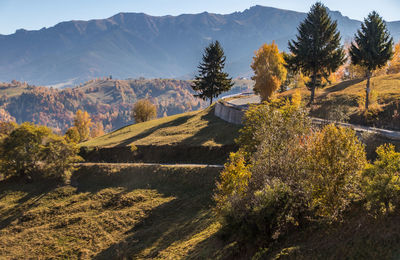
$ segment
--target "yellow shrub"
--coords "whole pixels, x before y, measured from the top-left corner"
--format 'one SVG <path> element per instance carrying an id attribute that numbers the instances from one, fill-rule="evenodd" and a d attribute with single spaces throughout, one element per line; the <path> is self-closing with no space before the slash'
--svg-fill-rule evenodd
<path id="1" fill-rule="evenodd" d="M 251 177 L 250 166 L 246 164 L 244 157 L 240 152 L 235 153 L 230 154 L 229 162 L 225 164 L 225 167 L 220 176 L 220 180 L 217 184 L 218 194 L 216 197 L 216 200 L 223 203 L 223 200 L 227 197 L 234 194 L 241 195 L 245 192 L 248 185 L 248 182 Z"/>
<path id="2" fill-rule="evenodd" d="M 359 189 L 359 186 L 361 174 L 367 162 L 364 147 L 357 138 L 354 130 L 348 128 L 340 127 L 331 124 L 324 127 L 322 131 L 316 134 L 315 139 L 311 145 L 309 156 L 310 178 L 309 178 L 312 189 L 313 203 L 319 215 L 334 219 L 345 209 Z"/>
<path id="3" fill-rule="evenodd" d="M 391 209 L 397 207 L 400 202 L 400 153 L 396 152 L 394 145 L 390 144 L 379 146 L 376 150 L 378 157 L 374 164 L 368 166 L 363 175 L 363 186 L 367 201 L 367 207 L 379 215 L 381 212 L 389 213 Z"/>
<path id="4" fill-rule="evenodd" d="M 292 96 L 292 100 L 291 101 L 293 106 L 297 108 L 300 108 L 301 106 L 302 96 L 301 98 L 300 90 L 296 89 L 293 94 Z"/>

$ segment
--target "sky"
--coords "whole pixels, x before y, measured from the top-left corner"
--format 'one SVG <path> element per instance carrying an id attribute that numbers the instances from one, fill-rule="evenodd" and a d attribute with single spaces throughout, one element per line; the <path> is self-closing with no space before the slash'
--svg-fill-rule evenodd
<path id="1" fill-rule="evenodd" d="M 0 0 L 0 34 L 12 34 L 18 29 L 36 30 L 46 27 L 50 27 L 62 21 L 100 19 L 107 18 L 121 12 L 142 12 L 151 15 L 159 16 L 166 15 L 178 15 L 184 13 L 200 13 L 205 11 L 215 13 L 220 13 L 225 14 L 237 11 L 243 11 L 254 5 L 260 5 L 304 12 L 307 12 L 315 0 Z M 370 11 L 375 10 L 387 21 L 396 21 L 400 20 L 400 0 L 321 0 L 325 5 L 332 10 L 339 11 L 344 15 L 353 19 L 362 20 Z"/>

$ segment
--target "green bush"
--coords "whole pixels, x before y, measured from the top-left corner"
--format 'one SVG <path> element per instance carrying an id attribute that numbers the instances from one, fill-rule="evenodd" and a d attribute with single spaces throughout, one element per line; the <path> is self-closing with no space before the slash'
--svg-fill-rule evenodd
<path id="1" fill-rule="evenodd" d="M 80 135 L 78 130 L 75 126 L 68 129 L 65 134 L 65 139 L 69 142 L 79 143 L 80 139 Z"/>
<path id="2" fill-rule="evenodd" d="M 288 101 L 273 100 L 273 101 L 269 103 L 265 102 L 261 105 L 251 105 L 249 109 L 246 112 L 244 118 L 244 124 L 236 141 L 247 160 L 256 152 L 260 144 L 270 142 L 273 147 L 280 149 L 284 147 L 284 144 L 280 145 L 278 143 L 282 141 L 286 143 L 291 141 L 295 138 L 309 132 L 311 125 L 311 121 L 308 119 L 306 111 L 303 109 L 299 108 L 297 104 L 293 104 Z M 286 141 L 289 137 L 290 141 Z"/>
<path id="3" fill-rule="evenodd" d="M 0 155 L 2 172 L 7 176 L 13 176 L 30 179 L 40 177 L 55 177 L 65 179 L 73 168 L 73 163 L 79 161 L 80 157 L 77 156 L 78 150 L 77 146 L 73 143 L 69 143 L 62 137 L 53 134 L 51 130 L 44 126 L 39 126 L 29 123 L 23 123 L 2 140 L 0 144 Z"/>
<path id="4" fill-rule="evenodd" d="M 257 232 L 262 234 L 267 238 L 277 238 L 281 233 L 285 233 L 289 230 L 291 226 L 298 226 L 300 219 L 300 215 L 303 214 L 305 209 L 302 204 L 302 198 L 287 185 L 278 179 L 273 179 L 267 182 L 263 188 L 255 192 L 251 205 L 250 219 L 255 225 Z"/>
<path id="5" fill-rule="evenodd" d="M 363 177 L 363 190 L 366 197 L 366 204 L 368 209 L 378 215 L 389 213 L 392 210 L 397 208 L 400 202 L 400 153 L 396 152 L 392 144 L 386 144 L 377 148 L 376 152 L 378 156 L 374 163 L 368 166 L 364 172 Z"/>
<path id="6" fill-rule="evenodd" d="M 258 238 L 269 239 L 277 237 L 291 226 L 302 221 L 307 214 L 308 208 L 303 205 L 307 205 L 308 195 L 304 192 L 305 176 L 300 174 L 305 156 L 302 148 L 305 144 L 306 134 L 310 132 L 310 123 L 304 111 L 287 102 L 275 102 L 251 107 L 246 114 L 246 119 L 240 136 L 237 141 L 240 146 L 239 152 L 230 156 L 230 162 L 226 164 L 221 176 L 216 196 L 217 210 L 226 228 L 243 240 L 251 238 Z"/>
<path id="7" fill-rule="evenodd" d="M 344 210 L 355 200 L 360 200 L 362 196 L 360 184 L 362 172 L 367 162 L 364 147 L 358 140 L 353 130 L 331 125 L 326 126 L 321 130 L 312 129 L 307 115 L 303 109 L 288 102 L 274 102 L 256 106 L 252 106 L 246 114 L 246 119 L 240 136 L 237 140 L 240 146 L 239 150 L 236 154 L 232 154 L 229 161 L 222 172 L 215 197 L 217 204 L 217 211 L 226 229 L 241 240 L 262 241 L 266 239 L 275 239 L 293 228 L 309 221 L 335 221 L 341 218 Z"/>
<path id="8" fill-rule="evenodd" d="M 150 102 L 150 100 L 146 99 L 141 99 L 134 104 L 132 111 L 132 117 L 134 118 L 135 122 L 135 123 L 139 123 L 148 121 L 153 119 L 157 117 L 157 109 L 155 105 Z"/>
<path id="9" fill-rule="evenodd" d="M 259 242 L 277 238 L 281 233 L 285 233 L 290 227 L 298 225 L 298 218 L 302 208 L 301 203 L 298 203 L 299 199 L 289 187 L 278 179 L 270 180 L 263 188 L 256 191 L 250 196 L 242 197 L 238 194 L 229 197 L 224 204 L 219 204 L 219 213 L 223 216 L 222 220 L 226 231 L 235 236 L 240 241 L 248 241 Z"/>

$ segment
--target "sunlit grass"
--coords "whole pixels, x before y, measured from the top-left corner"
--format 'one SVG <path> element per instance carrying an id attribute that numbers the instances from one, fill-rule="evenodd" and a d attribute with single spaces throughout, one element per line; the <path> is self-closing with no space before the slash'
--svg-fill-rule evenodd
<path id="1" fill-rule="evenodd" d="M 234 139 L 237 135 L 239 127 L 235 125 L 225 122 L 214 115 L 213 106 L 204 110 L 186 113 L 157 119 L 142 123 L 135 124 L 127 126 L 108 134 L 81 144 L 81 146 L 86 146 L 90 147 L 95 146 L 107 147 L 137 145 L 174 145 L 213 146 L 217 146 L 234 143 Z"/>
<path id="2" fill-rule="evenodd" d="M 72 185 L 56 186 L 50 183 L 0 183 L 0 257 L 15 259 L 30 258 L 90 258 L 111 259 L 127 257 L 132 258 L 148 258 L 169 259 L 198 257 L 215 258 L 223 247 L 215 235 L 221 229 L 212 210 L 213 205 L 212 196 L 215 181 L 220 170 L 213 168 L 183 168 L 147 166 L 137 167 L 100 167 L 92 166 L 82 168 L 72 180 Z"/>

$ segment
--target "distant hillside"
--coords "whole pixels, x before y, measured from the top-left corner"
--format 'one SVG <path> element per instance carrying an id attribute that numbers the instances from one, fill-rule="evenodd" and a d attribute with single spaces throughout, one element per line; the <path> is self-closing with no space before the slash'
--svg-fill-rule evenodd
<path id="1" fill-rule="evenodd" d="M 72 125 L 74 115 L 78 109 L 87 110 L 94 121 L 101 121 L 107 132 L 132 123 L 130 112 L 134 103 L 139 99 L 148 98 L 157 105 L 158 117 L 167 116 L 197 110 L 206 106 L 207 102 L 193 96 L 194 92 L 190 86 L 190 81 L 167 79 L 142 79 L 116 80 L 107 78 L 94 80 L 73 88 L 69 88 L 61 90 L 52 88 L 32 86 L 14 81 L 10 83 L 0 83 L 0 121 L 15 121 L 19 123 L 27 121 L 45 125 L 59 130 L 64 131 Z M 251 90 L 253 81 L 247 80 L 235 80 L 235 87 L 225 95 Z"/>
<path id="2" fill-rule="evenodd" d="M 116 78 L 142 77 L 181 78 L 191 78 L 194 74 L 204 48 L 212 39 L 221 41 L 227 56 L 227 70 L 234 76 L 247 76 L 250 72 L 250 64 L 254 51 L 263 43 L 275 40 L 281 49 L 286 49 L 288 40 L 294 38 L 299 22 L 305 18 L 304 13 L 259 6 L 254 6 L 247 10 L 226 15 L 207 13 L 157 17 L 151 16 L 141 13 L 121 13 L 107 19 L 84 21 L 73 21 L 60 23 L 53 27 L 34 31 L 19 30 L 13 35 L 0 35 L 0 81 L 10 81 L 14 79 L 40 85 L 58 85 L 79 83 L 92 78 L 112 75 Z M 331 12 L 332 18 L 337 20 L 344 40 L 351 39 L 359 26 L 360 22 L 341 15 L 339 12 Z M 392 22 L 387 25 L 397 41 L 400 37 L 400 22 Z"/>

